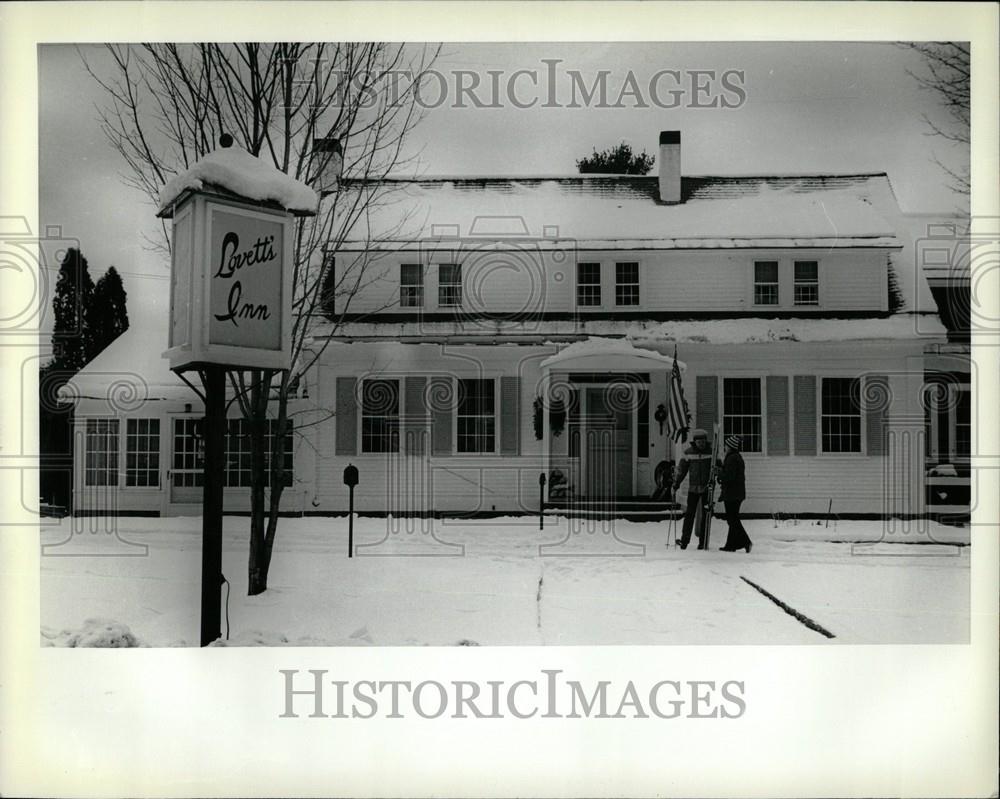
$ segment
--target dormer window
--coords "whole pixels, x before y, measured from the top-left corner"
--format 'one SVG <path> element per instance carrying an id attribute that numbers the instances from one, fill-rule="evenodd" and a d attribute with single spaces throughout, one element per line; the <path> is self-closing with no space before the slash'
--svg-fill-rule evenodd
<path id="1" fill-rule="evenodd" d="M 794 266 L 794 305 L 799 306 L 819 305 L 818 261 L 795 261 Z"/>
<path id="2" fill-rule="evenodd" d="M 462 304 L 462 277 L 460 264 L 440 264 L 439 268 L 438 291 L 438 305 L 442 307 L 456 307 Z"/>
<path id="3" fill-rule="evenodd" d="M 584 307 L 595 307 L 601 305 L 601 272 L 600 263 L 592 263 L 582 262 L 577 264 L 577 305 Z"/>
<path id="4" fill-rule="evenodd" d="M 407 308 L 422 308 L 424 303 L 423 269 L 421 264 L 402 264 L 400 275 L 400 307 Z"/>
<path id="5" fill-rule="evenodd" d="M 618 262 L 616 266 L 616 276 L 615 301 L 617 306 L 639 306 L 639 262 Z"/>
<path id="6" fill-rule="evenodd" d="M 754 305 L 779 305 L 779 292 L 778 261 L 755 261 L 754 266 Z"/>

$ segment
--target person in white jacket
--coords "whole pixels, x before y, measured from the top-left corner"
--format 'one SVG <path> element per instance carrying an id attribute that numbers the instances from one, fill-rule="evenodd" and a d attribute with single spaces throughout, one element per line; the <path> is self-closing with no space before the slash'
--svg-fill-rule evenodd
<path id="1" fill-rule="evenodd" d="M 675 494 L 684 479 L 688 478 L 688 491 L 687 504 L 682 527 L 682 538 L 675 543 L 685 550 L 690 542 L 691 535 L 698 509 L 705 501 L 713 466 L 712 461 L 711 449 L 706 431 L 702 429 L 695 429 L 692 434 L 691 444 L 684 450 L 674 483 Z M 697 536 L 700 543 L 702 536 L 702 530 L 698 529 Z"/>

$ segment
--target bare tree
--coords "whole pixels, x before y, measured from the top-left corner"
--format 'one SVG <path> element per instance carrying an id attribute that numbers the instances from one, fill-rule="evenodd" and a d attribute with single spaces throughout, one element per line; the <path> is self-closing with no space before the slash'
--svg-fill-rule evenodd
<path id="1" fill-rule="evenodd" d="M 317 216 L 297 220 L 294 234 L 292 370 L 250 370 L 229 372 L 234 392 L 251 431 L 251 519 L 248 590 L 251 595 L 265 592 L 286 478 L 283 455 L 299 388 L 340 324 L 340 315 L 329 319 L 333 326 L 318 338 L 311 334 L 335 297 L 342 316 L 360 291 L 382 276 L 371 253 L 380 239 L 394 236 L 408 223 L 405 215 L 396 219 L 392 229 L 376 229 L 372 222 L 378 208 L 390 203 L 394 185 L 384 178 L 410 165 L 402 146 L 424 112 L 419 100 L 420 83 L 437 57 L 439 48 L 378 43 L 251 43 L 243 44 L 153 44 L 107 47 L 107 63 L 84 59 L 87 69 L 104 90 L 108 101 L 99 111 L 104 132 L 127 166 L 126 180 L 155 200 L 161 187 L 173 176 L 213 150 L 224 132 L 252 154 L 271 161 L 276 168 L 320 190 L 323 197 Z M 330 256 L 347 240 L 367 242 L 349 262 L 334 264 Z M 345 178 L 323 186 L 330 158 L 342 157 Z"/>
<path id="2" fill-rule="evenodd" d="M 967 152 L 970 142 L 970 44 L 960 42 L 909 42 L 901 45 L 917 53 L 922 57 L 924 68 L 921 72 L 907 71 L 921 87 L 932 92 L 937 98 L 949 117 L 949 125 L 939 124 L 925 114 L 924 119 L 930 130 L 931 134 L 965 147 Z M 968 167 L 958 170 L 947 167 L 935 156 L 935 163 L 949 175 L 954 190 L 967 196 L 970 191 L 970 172 Z"/>

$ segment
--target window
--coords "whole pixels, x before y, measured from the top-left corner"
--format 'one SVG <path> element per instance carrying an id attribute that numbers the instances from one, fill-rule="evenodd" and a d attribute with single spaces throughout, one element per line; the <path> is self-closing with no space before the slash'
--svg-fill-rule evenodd
<path id="1" fill-rule="evenodd" d="M 822 378 L 821 418 L 822 451 L 828 453 L 861 452 L 861 428 L 860 381 L 856 378 Z"/>
<path id="2" fill-rule="evenodd" d="M 578 263 L 577 270 L 577 306 L 601 306 L 601 271 L 599 263 Z"/>
<path id="3" fill-rule="evenodd" d="M 398 380 L 364 380 L 362 392 L 362 453 L 399 453 L 399 395 Z"/>
<path id="4" fill-rule="evenodd" d="M 126 430 L 126 487 L 159 487 L 159 478 L 160 424 L 159 419 L 127 419 Z"/>
<path id="5" fill-rule="evenodd" d="M 203 487 L 204 445 L 200 432 L 202 420 L 190 418 L 174 419 L 173 434 L 173 455 L 172 478 L 174 487 Z"/>
<path id="6" fill-rule="evenodd" d="M 225 486 L 230 487 L 251 487 L 252 461 L 249 419 L 227 419 L 226 446 Z"/>
<path id="7" fill-rule="evenodd" d="M 778 270 L 778 261 L 756 261 L 754 265 L 754 305 L 777 305 L 779 301 Z"/>
<path id="8" fill-rule="evenodd" d="M 252 474 L 251 433 L 250 421 L 244 418 L 227 420 L 226 453 L 226 471 L 225 486 L 230 487 L 250 487 Z M 270 472 L 271 450 L 278 421 L 269 418 L 266 428 L 264 442 L 264 486 L 270 486 Z M 291 428 L 284 439 L 283 456 L 284 482 L 287 487 L 292 484 L 293 456 L 293 446 Z"/>
<path id="9" fill-rule="evenodd" d="M 794 266 L 794 304 L 798 306 L 805 305 L 819 305 L 818 265 L 817 261 L 795 261 Z"/>
<path id="10" fill-rule="evenodd" d="M 618 262 L 616 266 L 616 305 L 620 306 L 639 305 L 639 264 L 635 262 Z"/>
<path id="11" fill-rule="evenodd" d="M 757 378 L 724 378 L 723 383 L 723 436 L 741 435 L 743 452 L 762 452 L 761 431 L 761 381 Z"/>
<path id="12" fill-rule="evenodd" d="M 459 383 L 459 397 L 457 413 L 457 448 L 459 453 L 491 453 L 495 451 L 496 406 L 494 379 L 461 379 Z"/>
<path id="13" fill-rule="evenodd" d="M 86 419 L 86 446 L 85 485 L 90 486 L 118 486 L 119 449 L 119 421 L 115 419 Z"/>
<path id="14" fill-rule="evenodd" d="M 970 458 L 971 452 L 971 389 L 963 387 L 956 390 L 957 398 L 955 403 L 954 446 L 954 457 L 958 459 Z"/>
<path id="15" fill-rule="evenodd" d="M 424 300 L 423 277 L 423 268 L 421 264 L 402 264 L 400 275 L 400 306 L 406 308 L 419 308 L 423 306 Z"/>
<path id="16" fill-rule="evenodd" d="M 438 304 L 443 307 L 458 306 L 462 304 L 462 277 L 460 264 L 440 264 L 439 269 Z"/>

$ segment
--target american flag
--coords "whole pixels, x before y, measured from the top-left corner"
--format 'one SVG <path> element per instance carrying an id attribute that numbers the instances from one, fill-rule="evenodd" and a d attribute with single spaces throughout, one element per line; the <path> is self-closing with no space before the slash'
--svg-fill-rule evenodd
<path id="1" fill-rule="evenodd" d="M 677 349 L 675 345 L 674 361 L 671 372 L 668 396 L 668 411 L 667 428 L 669 436 L 676 442 L 682 442 L 687 440 L 691 416 L 683 392 L 682 377 L 677 361 Z"/>

